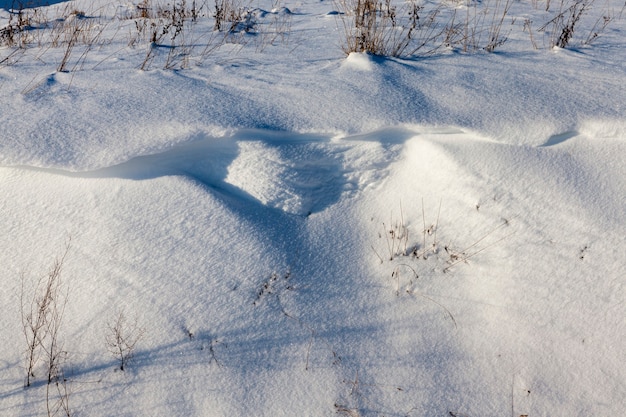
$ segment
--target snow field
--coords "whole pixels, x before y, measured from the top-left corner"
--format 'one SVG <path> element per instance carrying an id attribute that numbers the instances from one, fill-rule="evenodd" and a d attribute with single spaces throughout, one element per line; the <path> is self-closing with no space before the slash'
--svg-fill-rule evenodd
<path id="1" fill-rule="evenodd" d="M 522 414 L 556 409 L 574 413 L 594 403 L 611 412 L 611 398 L 622 390 L 620 371 L 611 362 L 622 354 L 612 326 L 619 328 L 621 284 L 617 248 L 624 230 L 618 213 L 589 207 L 594 182 L 585 181 L 568 190 L 567 173 L 597 178 L 596 168 L 581 164 L 553 179 L 542 174 L 542 167 L 568 166 L 567 142 L 544 148 L 515 147 L 486 140 L 460 130 L 421 131 L 414 127 L 333 141 L 260 133 L 247 132 L 232 140 L 238 146 L 212 145 L 212 152 L 192 153 L 188 144 L 150 157 L 135 158 L 124 165 L 82 174 L 3 168 L 4 219 L 16 219 L 5 236 L 5 262 L 27 253 L 34 266 L 47 265 L 68 234 L 72 247 L 64 273 L 70 291 L 64 335 L 70 355 L 74 405 L 78 413 L 100 413 L 113 407 L 123 413 L 247 414 L 280 415 L 332 413 L 335 406 L 375 414 L 392 410 L 417 415 L 448 412 L 495 413 L 510 409 L 512 400 Z M 332 158 L 318 160 L 322 166 L 341 161 L 324 186 L 339 193 L 321 210 L 293 214 L 289 205 L 276 207 L 269 195 L 287 190 L 311 196 L 307 180 L 297 189 L 301 155 L 311 151 L 331 153 Z M 114 372 L 114 359 L 102 348 L 106 322 L 119 307 L 136 314 L 147 331 L 129 372 Z M 436 253 L 428 252 L 426 260 L 403 255 L 388 261 L 383 226 L 397 223 L 401 215 L 409 231 L 409 247 L 422 247 L 421 224 L 436 225 L 437 237 L 427 236 L 427 244 L 437 243 Z M 13 305 L 14 316 L 5 318 L 3 327 L 10 335 L 20 334 L 17 300 L 19 271 L 15 268 L 13 284 L 3 291 L 4 305 Z M 5 350 L 12 353 L 3 385 L 11 388 L 21 381 L 19 336 Z M 28 403 L 14 402 L 23 392 L 12 389 L 7 410 L 41 410 L 41 397 Z M 283 161 L 280 176 L 257 174 L 274 170 L 275 150 L 294 159 L 292 165 Z M 447 271 L 449 254 L 444 248 L 471 256 Z M 243 188 L 254 172 L 265 186 L 251 191 Z M 606 152 L 621 141 L 598 141 L 595 154 Z M 386 176 L 372 178 L 367 165 L 345 166 L 366 160 Z M 620 207 L 617 199 L 604 195 L 604 207 Z M 494 175 L 506 167 L 509 173 L 494 187 Z M 210 160 L 231 161 L 224 173 Z M 486 157 L 503 165 L 485 166 L 478 162 Z M 603 224 L 602 231 L 589 230 L 587 224 Z M 260 164 L 259 148 L 269 159 Z M 208 155 L 205 166 L 196 155 Z M 209 146 L 200 139 L 193 148 Z"/>
<path id="2" fill-rule="evenodd" d="M 44 364 L 37 365 L 33 387 L 24 388 L 24 343 L 20 302 L 23 281 L 26 297 L 70 241 L 61 276 L 68 295 L 60 340 L 68 354 L 62 370 L 69 380 L 71 415 L 96 416 L 380 416 L 584 416 L 620 415 L 626 395 L 624 256 L 626 176 L 625 155 L 623 19 L 616 19 L 595 43 L 566 49 L 532 49 L 520 22 L 527 17 L 546 22 L 542 7 L 515 2 L 510 40 L 492 54 L 447 50 L 430 57 L 386 58 L 362 54 L 343 55 L 336 4 L 305 1 L 289 5 L 291 27 L 285 42 L 266 43 L 260 34 L 238 34 L 186 68 L 164 69 L 168 49 L 160 46 L 148 71 L 139 71 L 148 43 L 130 44 L 134 22 L 118 18 L 136 7 L 134 3 L 54 2 L 47 11 L 77 6 L 102 25 L 107 42 L 90 51 L 77 67 L 78 51 L 66 72 L 57 71 L 64 49 L 27 47 L 18 61 L 0 67 L 0 213 L 0 306 L 0 416 L 46 416 Z M 143 332 L 132 362 L 123 373 L 104 343 L 109 324 L 121 310 Z M 259 2 L 256 17 L 272 20 L 272 5 Z M 194 28 L 193 36 L 213 32 L 209 18 Z M 1 48 L 0 60 L 15 49 Z"/>

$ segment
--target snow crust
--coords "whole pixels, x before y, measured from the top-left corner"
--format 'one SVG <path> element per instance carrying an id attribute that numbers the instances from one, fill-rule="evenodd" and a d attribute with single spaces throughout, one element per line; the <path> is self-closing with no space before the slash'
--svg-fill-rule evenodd
<path id="1" fill-rule="evenodd" d="M 288 42 L 262 43 L 251 34 L 247 44 L 223 43 L 208 60 L 185 69 L 137 69 L 145 51 L 128 46 L 127 39 L 91 52 L 80 70 L 56 72 L 60 50 L 35 60 L 33 49 L 17 64 L 0 67 L 0 230 L 0 306 L 0 415 L 46 416 L 44 364 L 35 368 L 35 385 L 25 388 L 22 300 L 71 242 L 61 275 L 68 291 L 61 338 L 67 357 L 63 371 L 71 387 L 71 415 L 82 416 L 503 416 L 610 416 L 622 414 L 626 403 L 626 255 L 626 88 L 625 20 L 620 18 L 596 45 L 556 50 L 532 50 L 519 38 L 495 54 L 449 52 L 417 60 L 342 53 L 335 5 L 303 0 L 258 16 L 292 16 Z M 121 309 L 145 331 L 129 367 L 123 373 L 106 348 L 107 327 Z M 87 12 L 121 13 L 118 2 L 71 2 Z M 272 10 L 275 4 L 259 4 L 259 10 Z M 65 6 L 64 2 L 46 2 L 50 8 Z"/>

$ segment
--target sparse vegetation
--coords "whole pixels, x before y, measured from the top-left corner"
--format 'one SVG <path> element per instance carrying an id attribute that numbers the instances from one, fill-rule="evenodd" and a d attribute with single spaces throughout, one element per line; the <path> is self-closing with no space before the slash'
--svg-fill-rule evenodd
<path id="1" fill-rule="evenodd" d="M 441 31 L 437 31 L 436 26 L 439 7 L 427 12 L 413 0 L 408 3 L 399 7 L 390 0 L 381 1 L 371 0 L 342 0 L 339 4 L 344 39 L 343 48 L 345 53 L 358 52 L 364 52 L 384 56 L 397 56 L 410 55 L 424 48 L 440 35 Z M 427 14 L 425 19 L 419 15 Z"/>
<path id="2" fill-rule="evenodd" d="M 510 15 L 513 0 L 500 0 L 476 1 L 421 3 L 410 2 L 399 6 L 389 1 L 363 0 L 344 0 L 339 4 L 341 20 L 343 28 L 343 48 L 346 53 L 363 52 L 384 56 L 404 56 L 429 55 L 441 50 L 459 50 L 465 52 L 474 52 L 478 51 L 493 52 L 507 42 L 510 34 L 516 26 L 516 19 Z M 567 48 L 570 44 L 582 16 L 592 11 L 594 0 L 561 0 L 560 7 L 537 31 L 549 35 L 548 47 Z M 587 29 L 588 36 L 580 42 L 588 45 L 600 35 L 615 18 L 617 14 L 608 9 L 600 13 L 592 27 Z M 528 32 L 533 46 L 537 50 L 537 44 L 534 38 L 532 19 L 526 19 L 521 23 L 522 31 Z M 547 1 L 545 13 L 550 14 L 550 2 Z"/>
<path id="3" fill-rule="evenodd" d="M 222 32 L 233 33 L 241 32 L 242 31 L 247 33 L 253 31 L 254 25 L 252 18 L 252 14 L 249 7 L 244 7 L 241 3 L 236 0 L 215 0 L 215 8 L 214 17 L 215 21 L 214 26 L 214 30 Z"/>
<path id="4" fill-rule="evenodd" d="M 63 344 L 59 337 L 64 315 L 68 294 L 62 280 L 61 274 L 65 259 L 70 247 L 69 242 L 62 256 L 56 259 L 52 267 L 46 276 L 39 279 L 31 293 L 27 292 L 24 275 L 22 279 L 22 285 L 20 297 L 21 303 L 21 313 L 23 332 L 27 348 L 25 353 L 26 373 L 25 386 L 29 387 L 36 376 L 35 370 L 41 358 L 45 361 L 45 371 L 48 385 L 56 380 L 61 372 L 61 366 L 67 353 L 63 349 Z"/>
<path id="5" fill-rule="evenodd" d="M 421 242 L 410 245 L 409 240 L 410 229 L 405 220 L 404 208 L 400 207 L 400 218 L 394 221 L 392 215 L 390 225 L 383 224 L 383 233 L 378 234 L 379 241 L 384 238 L 384 245 L 387 249 L 389 256 L 387 260 L 393 266 L 391 274 L 396 296 L 404 294 L 416 296 L 427 300 L 437 305 L 444 310 L 456 327 L 456 321 L 449 309 L 439 302 L 421 293 L 415 288 L 420 276 L 419 271 L 424 269 L 419 263 L 411 261 L 426 261 L 433 258 L 434 263 L 428 267 L 426 275 L 431 275 L 435 271 L 447 273 L 460 263 L 468 263 L 470 259 L 510 237 L 514 232 L 501 236 L 494 237 L 495 233 L 510 224 L 509 220 L 503 219 L 501 223 L 490 230 L 463 249 L 457 249 L 451 244 L 444 244 L 442 249 L 438 234 L 442 202 L 440 201 L 436 216 L 431 223 L 425 221 L 427 217 L 422 200 L 421 217 Z M 385 261 L 372 244 L 372 249 L 382 265 Z M 477 212 L 480 206 L 476 205 Z"/>
<path id="6" fill-rule="evenodd" d="M 134 355 L 137 343 L 141 340 L 145 332 L 143 328 L 138 325 L 137 319 L 129 323 L 126 313 L 122 310 L 117 313 L 114 320 L 107 325 L 108 330 L 105 339 L 107 350 L 116 358 L 119 363 L 119 370 L 125 371 L 129 362 L 131 361 Z"/>
<path id="7" fill-rule="evenodd" d="M 66 306 L 68 298 L 68 291 L 63 282 L 61 274 L 66 257 L 70 248 L 69 241 L 62 256 L 56 259 L 48 274 L 38 280 L 31 294 L 26 289 L 25 277 L 23 275 L 20 298 L 21 302 L 21 317 L 26 346 L 25 358 L 26 370 L 25 387 L 30 387 L 37 376 L 38 363 L 43 361 L 43 373 L 47 379 L 45 390 L 45 399 L 47 417 L 57 416 L 60 412 L 67 417 L 71 415 L 69 400 L 71 392 L 70 384 L 65 375 L 63 367 L 68 358 L 68 353 L 64 348 L 64 344 L 60 336 Z"/>
<path id="8" fill-rule="evenodd" d="M 389 256 L 388 260 L 393 262 L 397 258 L 408 257 L 418 260 L 427 260 L 432 255 L 439 255 L 441 248 L 437 234 L 440 220 L 441 206 L 440 202 L 436 217 L 432 223 L 426 222 L 426 215 L 423 200 L 421 213 L 422 221 L 422 228 L 421 232 L 422 242 L 409 246 L 409 237 L 410 231 L 404 219 L 404 209 L 400 208 L 400 219 L 394 221 L 392 215 L 389 227 L 383 222 L 383 233 L 378 234 L 379 240 L 384 237 L 385 243 Z M 486 240 L 494 235 L 494 233 L 510 224 L 510 220 L 504 219 L 499 225 L 493 228 L 464 249 L 454 249 L 451 244 L 444 245 L 443 250 L 446 254 L 446 265 L 442 272 L 449 272 L 451 268 L 460 263 L 467 263 L 469 259 L 507 238 L 510 234 L 485 244 Z M 380 262 L 384 264 L 384 260 L 372 244 L 373 250 Z M 392 276 L 397 277 L 395 268 Z"/>
<path id="9" fill-rule="evenodd" d="M 450 6 L 443 2 L 433 4 L 425 3 L 419 5 L 413 1 L 399 7 L 387 0 L 383 2 L 372 0 L 353 0 L 341 4 L 344 13 L 342 18 L 345 36 L 344 49 L 345 53 L 356 52 L 367 52 L 375 55 L 396 56 L 428 55 L 442 49 L 458 48 L 465 52 L 480 50 L 492 52 L 506 42 L 507 36 L 502 30 L 512 4 L 512 0 L 494 0 L 486 2 L 469 1 L 464 4 L 465 12 L 464 18 L 460 16 L 455 2 Z"/>
<path id="10" fill-rule="evenodd" d="M 151 69 L 157 58 L 162 57 L 162 68 L 167 69 L 177 69 L 188 68 L 192 62 L 202 63 L 215 49 L 226 43 L 246 43 L 245 36 L 251 34 L 260 34 L 258 48 L 262 49 L 279 41 L 286 42 L 290 28 L 290 11 L 284 9 L 268 12 L 231 0 L 216 0 L 214 11 L 210 9 L 208 1 L 203 2 L 180 0 L 165 3 L 151 0 L 141 0 L 130 12 L 119 14 L 120 28 L 127 30 L 105 31 L 112 21 L 102 16 L 92 16 L 86 12 L 70 8 L 48 8 L 18 9 L 11 12 L 8 21 L 0 30 L 0 47 L 9 47 L 10 53 L 0 58 L 0 65 L 14 65 L 24 56 L 23 49 L 39 47 L 39 59 L 52 49 L 64 48 L 56 71 L 74 71 L 84 68 L 87 53 L 113 41 L 121 34 L 128 33 L 128 48 L 146 47 L 146 52 L 138 66 L 142 70 Z M 72 66 L 70 60 L 82 45 L 82 51 Z M 132 22 L 131 27 L 124 22 Z"/>
<path id="11" fill-rule="evenodd" d="M 548 32 L 549 38 L 549 47 L 565 48 L 570 44 L 575 32 L 577 25 L 584 13 L 586 13 L 592 5 L 595 0 L 575 0 L 568 2 L 562 0 L 556 15 L 539 29 L 540 32 Z"/>
<path id="12" fill-rule="evenodd" d="M 384 221 L 382 224 L 383 229 L 382 233 L 379 233 L 379 238 L 383 236 L 385 237 L 388 256 L 388 260 L 393 261 L 397 256 L 406 256 L 409 236 L 409 230 L 405 223 L 402 209 L 402 205 L 400 208 L 400 219 L 393 219 L 393 212 L 387 225 Z M 374 248 L 374 250 L 382 263 L 384 262 L 382 258 Z"/>
<path id="13" fill-rule="evenodd" d="M 292 273 L 288 270 L 285 274 L 281 275 L 275 272 L 270 275 L 270 276 L 262 285 L 253 304 L 255 306 L 259 306 L 264 299 L 273 295 L 278 295 L 281 291 L 286 290 L 292 290 L 293 288 L 289 282 Z"/>
<path id="14" fill-rule="evenodd" d="M 291 29 L 291 10 L 278 5 L 270 12 L 252 7 L 237 0 L 192 1 L 178 0 L 166 3 L 154 0 L 141 0 L 125 13 L 119 15 L 122 30 L 106 31 L 110 18 L 74 9 L 67 5 L 61 8 L 17 8 L 12 10 L 6 23 L 0 29 L 0 47 L 5 46 L 8 52 L 0 58 L 0 65 L 14 65 L 22 59 L 29 48 L 39 48 L 38 60 L 52 48 L 63 48 L 57 71 L 75 71 L 83 68 L 89 52 L 114 41 L 120 34 L 127 33 L 129 48 L 145 47 L 146 51 L 137 67 L 143 70 L 151 69 L 159 60 L 163 69 L 183 69 L 204 61 L 214 50 L 227 43 L 245 44 L 254 38 L 259 52 L 278 42 L 286 43 Z M 446 2 L 441 1 L 420 3 L 414 0 L 402 3 L 391 0 L 338 0 L 343 52 L 364 52 L 382 56 L 406 57 L 430 55 L 442 50 L 457 50 L 465 52 L 494 51 L 506 43 L 515 26 L 528 33 L 534 49 L 538 48 L 534 33 L 543 33 L 547 38 L 547 47 L 565 48 L 571 45 L 575 33 L 582 32 L 581 44 L 591 45 L 623 13 L 607 8 L 596 13 L 588 27 L 580 28 L 582 17 L 594 11 L 594 0 L 561 0 L 558 9 L 552 13 L 550 1 L 545 4 L 546 21 L 536 29 L 532 20 L 526 17 L 519 26 L 510 15 L 513 0 L 501 0 Z M 71 66 L 70 61 L 80 46 L 82 50 Z M 538 2 L 532 2 L 531 6 L 538 10 Z M 122 22 L 133 22 L 130 26 Z"/>

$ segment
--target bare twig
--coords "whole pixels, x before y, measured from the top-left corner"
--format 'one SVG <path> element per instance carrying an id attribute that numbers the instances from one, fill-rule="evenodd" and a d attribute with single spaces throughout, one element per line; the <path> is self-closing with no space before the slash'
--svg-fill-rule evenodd
<path id="1" fill-rule="evenodd" d="M 46 359 L 48 385 L 57 378 L 60 371 L 60 365 L 65 354 L 62 349 L 62 345 L 59 340 L 59 334 L 68 297 L 67 290 L 63 290 L 61 275 L 66 256 L 70 248 L 70 241 L 67 242 L 64 254 L 55 260 L 53 266 L 46 276 L 40 279 L 37 283 L 30 301 L 26 300 L 25 280 L 23 275 L 20 298 L 21 302 L 21 312 L 23 331 L 27 347 L 26 356 L 26 387 L 30 386 L 35 375 L 34 370 L 42 354 Z"/>
<path id="2" fill-rule="evenodd" d="M 143 336 L 145 331 L 144 329 L 139 327 L 136 320 L 130 324 L 123 310 L 118 312 L 114 321 L 108 324 L 108 333 L 105 338 L 107 348 L 112 355 L 119 361 L 119 369 L 124 372 L 127 365 L 133 357 L 136 345 Z"/>

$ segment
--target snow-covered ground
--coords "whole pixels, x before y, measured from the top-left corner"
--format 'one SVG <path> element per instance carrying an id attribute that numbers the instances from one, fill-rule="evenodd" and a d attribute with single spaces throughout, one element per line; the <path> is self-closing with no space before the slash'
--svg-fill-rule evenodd
<path id="1" fill-rule="evenodd" d="M 31 19 L 13 44 L 0 46 L 0 265 L 0 416 L 65 415 L 61 400 L 68 400 L 71 416 L 587 416 L 618 416 L 626 409 L 626 53 L 626 14 L 622 0 L 593 3 L 581 19 L 568 48 L 552 48 L 550 30 L 538 30 L 566 7 L 562 4 L 516 0 L 501 28 L 508 39 L 492 53 L 445 44 L 432 54 L 392 57 L 343 52 L 346 16 L 340 3 L 314 0 L 240 3 L 249 13 L 244 30 L 214 31 L 214 3 L 197 2 L 198 18 L 186 17 L 181 35 L 171 42 L 173 29 L 151 46 L 150 31 L 168 24 L 167 17 L 143 19 L 135 1 L 49 1 L 21 13 Z M 40 355 L 27 388 L 27 342 L 24 325 L 55 260 L 62 260 L 59 291 L 58 378 L 47 384 L 48 335 L 34 351 Z M 121 311 L 127 319 L 121 333 L 136 343 L 132 360 L 122 372 L 107 343 Z M 468 16 L 484 4 L 446 1 L 440 15 Z M 0 1 L 0 27 L 15 23 L 18 16 L 10 1 Z M 611 18 L 603 31 L 593 28 L 605 16 Z M 503 5 L 490 0 L 486 11 Z"/>

